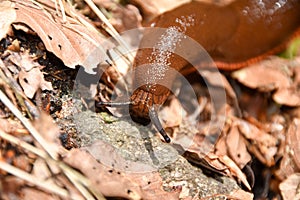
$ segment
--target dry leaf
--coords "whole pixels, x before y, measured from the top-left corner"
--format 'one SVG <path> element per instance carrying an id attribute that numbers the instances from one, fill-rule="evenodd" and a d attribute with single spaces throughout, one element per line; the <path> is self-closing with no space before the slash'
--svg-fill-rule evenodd
<path id="1" fill-rule="evenodd" d="M 0 40 L 2 40 L 6 35 L 9 32 L 11 23 L 16 19 L 16 14 L 15 10 L 11 7 L 10 6 L 10 2 L 6 1 L 2 1 L 4 2 L 0 2 L 0 14 L 1 18 L 0 19 Z"/>
<path id="2" fill-rule="evenodd" d="M 169 192 L 164 191 L 162 187 L 162 179 L 159 174 L 158 172 L 150 172 L 146 173 L 128 174 L 128 176 L 138 184 L 142 188 L 143 196 L 142 194 L 143 199 L 147 199 L 150 200 L 154 199 L 167 200 L 175 200 L 179 199 L 179 197 L 181 190 L 180 188 L 175 188 L 173 191 Z"/>
<path id="3" fill-rule="evenodd" d="M 278 104 L 290 106 L 300 106 L 300 94 L 297 88 L 292 86 L 289 88 L 284 88 L 277 91 L 273 96 L 274 101 L 278 103 Z"/>
<path id="4" fill-rule="evenodd" d="M 254 198 L 254 194 L 247 192 L 246 192 L 243 190 L 240 189 L 238 190 L 233 191 L 230 195 L 230 198 L 235 199 L 249 200 L 253 200 Z"/>
<path id="5" fill-rule="evenodd" d="M 227 134 L 226 138 L 226 142 L 227 148 L 229 155 L 241 169 L 248 163 L 251 161 L 251 155 L 248 153 L 245 141 L 245 139 L 240 133 L 236 124 L 233 124 L 230 130 Z"/>
<path id="6" fill-rule="evenodd" d="M 12 134 L 16 134 L 19 132 L 25 133 L 23 134 L 29 133 L 28 130 L 25 129 L 19 122 L 7 119 L 4 119 L 0 118 L 0 130 L 2 130 L 4 132 Z"/>
<path id="7" fill-rule="evenodd" d="M 40 70 L 39 68 L 34 68 L 27 72 L 25 71 L 20 71 L 19 76 L 19 80 L 20 84 L 22 87 L 26 96 L 29 98 L 33 98 L 37 90 L 40 88 L 43 90 L 53 90 L 52 85 L 51 83 L 44 80 L 44 78 L 43 74 Z"/>
<path id="8" fill-rule="evenodd" d="M 25 200 L 41 200 L 39 199 L 48 200 L 57 200 L 62 199 L 52 194 L 49 194 L 34 188 L 26 187 L 25 187 L 21 189 L 22 199 Z"/>
<path id="9" fill-rule="evenodd" d="M 289 61 L 279 58 L 273 57 L 269 60 L 266 60 L 262 62 L 255 64 L 237 71 L 232 74 L 233 77 L 237 79 L 243 84 L 248 87 L 259 90 L 265 92 L 270 92 L 275 91 L 273 95 L 273 100 L 279 104 L 290 106 L 300 106 L 300 93 L 297 86 L 298 84 L 297 79 L 293 79 L 293 70 L 296 75 L 298 71 L 293 68 L 299 68 L 300 64 L 299 60 Z"/>
<path id="10" fill-rule="evenodd" d="M 284 200 L 290 200 L 295 199 L 293 200 L 300 199 L 300 193 L 299 189 L 300 181 L 300 175 L 299 173 L 295 173 L 295 174 L 290 175 L 286 180 L 280 183 L 279 187 L 281 191 L 282 196 Z"/>
<path id="11" fill-rule="evenodd" d="M 1 194 L 1 198 L 4 200 L 10 200 L 12 195 L 13 194 L 17 194 L 25 184 L 27 182 L 17 177 L 13 176 L 4 176 L 6 177 L 1 177 L 0 184 Z"/>
<path id="12" fill-rule="evenodd" d="M 132 199 L 140 199 L 142 194 L 141 190 L 138 185 L 127 177 L 122 172 L 116 171 L 112 168 L 109 168 L 96 161 L 94 157 L 87 152 L 79 149 L 72 149 L 64 159 L 65 162 L 77 169 L 81 171 L 91 182 L 95 190 L 101 193 L 106 196 L 110 196 L 127 198 Z"/>
<path id="13" fill-rule="evenodd" d="M 92 145 L 86 147 L 82 147 L 82 149 L 86 149 L 95 159 L 105 165 L 110 165 L 107 167 L 114 167 L 114 169 L 122 171 L 139 172 L 151 171 L 155 171 L 155 168 L 149 164 L 136 161 L 127 160 L 123 158 L 120 154 L 117 149 L 108 143 L 107 143 L 100 140 L 99 141 L 95 141 Z"/>
<path id="14" fill-rule="evenodd" d="M 59 182 L 61 186 L 62 187 L 66 188 L 70 193 L 70 197 L 75 199 L 82 200 L 84 200 L 82 196 L 72 183 L 66 178 L 68 177 L 63 176 L 61 170 L 57 165 L 57 164 L 49 162 L 48 163 L 44 160 L 40 158 L 38 158 L 34 163 L 32 173 L 35 177 L 37 177 L 41 180 L 47 180 L 47 183 L 51 184 L 55 184 Z M 55 174 L 54 178 L 53 174 Z M 43 191 L 39 192 L 42 193 L 42 192 Z"/>
<path id="15" fill-rule="evenodd" d="M 99 192 L 106 196 L 115 196 L 133 199 L 153 199 L 153 197 L 161 197 L 158 199 L 178 199 L 179 193 L 181 191 L 167 192 L 162 189 L 162 180 L 157 172 L 142 172 L 135 173 L 128 171 L 118 171 L 120 170 L 110 166 L 106 166 L 102 164 L 102 160 L 106 158 L 103 157 L 111 157 L 113 164 L 116 162 L 120 162 L 121 157 L 112 152 L 114 154 L 100 155 L 103 154 L 101 151 L 96 155 L 95 151 L 96 149 L 101 150 L 101 148 L 108 148 L 103 141 L 98 141 L 90 147 L 89 151 L 92 151 L 94 155 L 92 155 L 86 151 L 88 149 L 84 148 L 83 150 L 75 149 L 70 152 L 65 159 L 66 162 L 72 166 L 80 170 L 93 184 Z M 142 166 L 133 162 L 124 162 L 124 169 L 130 168 Z M 96 156 L 98 155 L 101 156 L 97 158 L 93 157 Z M 121 166 L 119 163 L 117 167 Z M 105 162 L 107 165 L 107 160 Z M 126 168 L 126 163 L 128 165 Z"/>
<path id="16" fill-rule="evenodd" d="M 276 173 L 279 177 L 280 179 L 284 179 L 293 174 L 296 172 L 299 172 L 300 168 L 300 148 L 299 144 L 300 130 L 299 132 L 300 119 L 296 117 L 290 125 L 288 130 L 286 134 L 286 138 L 284 152 L 283 157 L 280 163 L 280 168 Z"/>
<path id="17" fill-rule="evenodd" d="M 277 146 L 277 138 L 276 138 L 255 126 L 243 120 L 237 120 L 236 122 L 240 131 L 240 133 L 244 135 L 245 138 L 251 141 L 252 142 L 247 142 L 247 147 L 248 151 L 252 152 L 261 162 L 268 166 L 273 166 L 275 163 L 274 156 L 276 155 L 278 147 Z"/>
<path id="18" fill-rule="evenodd" d="M 5 51 L 7 52 L 5 53 L 10 55 L 6 58 L 15 65 L 21 68 L 25 71 L 27 72 L 34 68 L 34 67 L 38 67 L 42 68 L 42 67 L 38 62 L 34 61 L 36 59 L 34 55 L 30 55 L 29 52 L 30 51 L 19 52 Z"/>
<path id="19" fill-rule="evenodd" d="M 268 92 L 281 88 L 286 88 L 290 87 L 291 83 L 291 80 L 288 73 L 284 70 L 287 70 L 281 66 L 286 63 L 286 61 L 282 59 L 273 57 L 273 59 L 264 61 L 250 66 L 237 71 L 232 74 L 233 77 L 237 79 L 243 84 L 248 87 L 255 89 L 259 89 L 261 91 Z M 282 63 L 280 64 L 277 63 Z"/>
<path id="20" fill-rule="evenodd" d="M 47 7 L 43 8 L 28 0 L 15 0 L 8 6 L 6 5 L 5 9 L 14 9 L 16 16 L 12 23 L 22 23 L 29 27 L 37 33 L 44 43 L 47 50 L 54 53 L 58 57 L 69 67 L 75 68 L 76 65 L 80 65 L 84 66 L 86 71 L 93 74 L 93 71 L 99 63 L 105 60 L 105 47 L 103 47 L 109 43 L 104 44 L 105 37 L 97 32 L 88 28 L 75 19 L 67 16 L 67 21 L 65 22 L 59 17 L 57 15 L 53 1 L 51 7 Z M 1 17 L 6 17 L 5 13 L 1 13 Z M 75 14 L 82 17 L 79 13 Z M 64 5 L 68 7 L 68 4 Z"/>
<path id="21" fill-rule="evenodd" d="M 170 100 L 170 104 L 168 106 L 164 106 L 160 112 L 161 118 L 164 122 L 165 120 L 165 127 L 175 127 L 180 125 L 184 116 L 183 111 L 184 113 L 184 111 L 178 99 L 177 98 L 173 98 Z"/>
<path id="22" fill-rule="evenodd" d="M 24 91 L 25 95 L 30 98 L 33 98 L 35 94 L 38 89 L 45 90 L 49 90 L 49 91 L 53 90 L 52 85 L 51 83 L 44 80 L 44 76 L 42 72 L 40 70 L 44 67 L 39 64 L 39 63 L 34 61 L 34 56 L 30 55 L 28 51 L 22 52 L 15 52 L 7 51 L 5 52 L 6 56 L 5 61 L 6 66 L 12 73 L 18 77 L 19 82 Z"/>
<path id="23" fill-rule="evenodd" d="M 54 123 L 52 117 L 46 113 L 44 112 L 40 112 L 39 118 L 35 119 L 35 120 L 33 123 L 34 126 L 37 130 L 42 136 L 42 137 L 46 139 L 48 143 L 51 143 L 57 145 L 57 147 L 61 145 L 59 138 L 60 130 L 58 126 Z"/>
<path id="24" fill-rule="evenodd" d="M 300 139 L 300 119 L 296 118 L 297 119 L 294 119 L 288 130 L 287 135 L 287 147 L 290 148 L 290 152 L 293 157 L 293 159 L 295 163 L 298 168 L 299 171 L 300 169 L 300 147 L 299 143 Z"/>
<path id="25" fill-rule="evenodd" d="M 130 4 L 129 4 L 125 6 L 121 6 L 120 3 L 114 1 L 106 0 L 94 0 L 94 3 L 100 7 L 101 8 L 106 8 L 112 16 L 109 19 L 110 23 L 115 27 L 118 32 L 121 32 L 132 29 L 139 28 L 143 25 L 141 25 L 142 18 L 140 14 L 138 9 L 134 6 Z"/>
<path id="26" fill-rule="evenodd" d="M 148 164 L 140 162 L 128 160 L 124 159 L 117 151 L 114 147 L 100 140 L 95 142 L 91 146 L 80 148 L 85 149 L 99 162 L 106 165 L 110 163 L 113 166 L 114 170 L 120 171 L 128 178 L 133 181 L 142 188 L 142 199 L 151 199 L 155 198 L 160 199 L 177 199 L 180 191 L 175 191 L 170 193 L 163 190 L 162 187 L 162 180 L 158 173 L 157 174 L 156 169 Z M 106 166 L 109 168 L 111 166 Z"/>
<path id="27" fill-rule="evenodd" d="M 245 185 L 250 192 L 251 188 L 251 187 L 247 180 L 247 179 L 245 175 L 241 170 L 236 164 L 236 163 L 231 160 L 228 156 L 224 155 L 225 156 L 220 156 L 218 159 L 227 166 L 229 170 L 230 170 L 232 174 L 240 180 L 241 180 L 244 185 Z"/>

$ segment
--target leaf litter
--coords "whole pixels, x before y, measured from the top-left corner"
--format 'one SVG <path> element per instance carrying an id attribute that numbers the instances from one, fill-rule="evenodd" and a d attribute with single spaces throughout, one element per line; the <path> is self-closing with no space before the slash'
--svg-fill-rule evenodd
<path id="1" fill-rule="evenodd" d="M 35 4 L 30 1 L 17 1 L 6 2 L 8 1 L 2 2 L 5 4 L 7 11 L 13 9 L 15 13 L 9 13 L 12 17 L 9 18 L 11 23 L 22 23 L 23 26 L 27 26 L 39 35 L 48 51 L 52 52 L 59 58 L 64 61 L 66 66 L 73 68 L 77 65 L 85 65 L 86 71 L 91 72 L 96 68 L 96 65 L 105 59 L 105 50 L 103 49 L 106 45 L 102 42 L 106 39 L 96 30 L 89 30 L 89 27 L 84 26 L 79 20 L 74 17 L 67 16 L 66 21 L 62 21 L 61 17 L 57 16 L 54 4 L 50 6 L 44 7 L 40 4 Z M 86 19 L 78 13 L 77 15 L 79 19 L 86 20 Z M 32 18 L 32 14 L 37 17 Z M 89 58 L 90 62 L 86 62 Z"/>
<path id="2" fill-rule="evenodd" d="M 198 123 L 195 129 L 186 127 L 195 127 L 195 118 L 187 118 L 188 114 L 181 118 L 176 115 L 181 105 L 174 101 L 165 107 L 165 113 L 171 116 L 165 118 L 174 139 L 179 145 L 175 149 L 180 148 L 180 141 L 188 141 L 192 144 L 181 157 L 174 150 L 174 154 L 164 153 L 166 157 L 171 156 L 175 161 L 156 172 L 151 171 L 151 166 L 142 154 L 136 155 L 126 154 L 126 148 L 120 153 L 119 148 L 127 142 L 133 141 L 132 137 L 126 141 L 127 134 L 108 136 L 113 132 L 107 131 L 106 135 L 101 135 L 91 127 L 89 136 L 84 133 L 88 128 L 73 130 L 70 113 L 61 114 L 60 108 L 51 114 L 61 129 L 58 128 L 46 114 L 33 115 L 36 119 L 35 128 L 49 144 L 41 147 L 33 138 L 19 120 L 2 117 L 1 130 L 1 181 L 0 188 L 4 192 L 0 198 L 7 199 L 12 195 L 17 197 L 19 188 L 26 199 L 38 198 L 55 199 L 72 194 L 71 198 L 78 199 L 97 196 L 100 200 L 103 196 L 121 197 L 131 199 L 175 199 L 182 198 L 186 199 L 199 198 L 213 199 L 218 197 L 244 199 L 252 199 L 254 194 L 241 190 L 234 180 L 241 181 L 247 189 L 252 188 L 244 169 L 251 165 L 253 173 L 258 173 L 251 160 L 258 160 L 266 168 L 276 169 L 272 180 L 266 183 L 265 189 L 272 193 L 271 181 L 281 181 L 278 187 L 284 199 L 298 198 L 298 192 L 300 163 L 298 139 L 299 103 L 298 87 L 299 83 L 299 58 L 295 57 L 292 61 L 271 57 L 269 59 L 225 76 L 230 82 L 226 89 L 229 94 L 230 102 L 234 102 L 237 96 L 240 104 L 244 115 L 244 119 L 235 116 L 236 108 L 232 103 L 222 106 L 228 114 L 224 128 L 214 148 L 202 138 L 212 133 L 206 132 L 207 120 L 210 115 L 210 104 L 203 95 L 198 98 L 204 103 L 199 115 L 204 119 Z M 101 54 L 110 48 L 110 44 L 103 44 L 105 37 L 92 29 L 85 28 L 78 20 L 82 18 L 89 21 L 67 4 L 63 4 L 67 11 L 73 11 L 65 19 L 57 15 L 54 4 L 46 0 L 41 4 L 32 3 L 32 1 L 13 1 L 1 2 L 1 34 L 1 46 L 20 29 L 26 34 L 37 34 L 47 49 L 63 62 L 65 66 L 73 68 L 77 65 L 82 65 L 87 55 L 96 49 Z M 42 91 L 54 92 L 51 82 L 45 81 L 45 67 L 37 63 L 38 58 L 22 48 L 13 50 L 4 49 L 1 53 L 2 66 L 1 85 L 15 106 L 22 109 L 28 116 L 33 105 L 27 102 L 38 103 L 37 99 Z M 130 22 L 124 22 L 124 16 L 133 16 L 133 26 L 139 27 L 141 19 L 132 4 L 125 7 L 118 5 L 112 23 L 120 30 L 128 30 Z M 68 131 L 76 135 L 74 142 L 83 147 L 69 151 L 62 148 L 58 138 Z M 28 176 L 41 183 L 35 189 L 19 179 L 18 169 L 8 167 L 3 163 L 9 163 L 28 173 L 21 179 L 29 181 Z M 135 5 L 141 5 L 145 22 L 162 11 L 146 10 L 148 2 L 133 1 Z M 148 172 L 136 174 L 120 170 L 114 165 L 119 162 L 124 167 L 141 168 L 150 167 Z M 86 71 L 92 73 L 99 62 L 104 61 L 104 56 L 94 56 L 89 64 L 84 66 Z M 88 120 L 97 119 L 102 127 L 110 127 L 103 122 L 103 118 L 93 114 L 82 118 Z M 151 142 L 159 149 L 166 148 L 156 137 L 149 134 Z M 13 110 L 9 111 L 4 105 L 1 97 L 0 113 L 15 113 Z M 220 177 L 222 181 L 203 175 L 201 169 Z M 125 126 L 121 119 L 109 122 L 112 126 Z M 50 155 L 61 155 L 64 164 Z M 19 141 L 27 141 L 35 146 L 28 146 Z M 202 154 L 204 148 L 209 148 L 209 153 Z M 38 14 L 39 18 L 31 18 L 32 13 Z M 15 144 L 12 152 L 9 143 Z M 70 173 L 75 174 L 75 179 L 70 178 Z M 43 99 L 51 106 L 53 102 Z M 268 103 L 258 105 L 255 101 Z M 134 148 L 147 147 L 137 146 L 134 142 Z M 57 196 L 48 194 L 54 191 Z M 30 151 L 34 147 L 39 149 L 35 151 Z M 174 118 L 168 124 L 168 118 Z M 68 125 L 61 123 L 71 123 L 68 130 Z M 112 152 L 105 155 L 101 152 Z M 86 136 L 79 139 L 80 134 Z M 153 166 L 153 158 L 149 157 Z M 212 193 L 204 193 L 207 189 Z M 263 194 L 254 193 L 258 197 Z M 92 135 L 93 130 L 98 136 Z M 130 130 L 134 125 L 128 125 Z M 66 111 L 70 104 L 66 104 Z M 27 110 L 21 105 L 26 105 Z M 4 133 L 9 133 L 13 138 Z M 79 176 L 83 181 L 78 181 Z"/>

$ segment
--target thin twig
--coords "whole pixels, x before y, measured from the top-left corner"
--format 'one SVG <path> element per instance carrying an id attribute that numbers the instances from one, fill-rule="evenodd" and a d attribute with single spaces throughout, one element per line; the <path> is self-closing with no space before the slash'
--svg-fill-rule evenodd
<path id="1" fill-rule="evenodd" d="M 19 145 L 17 146 L 21 147 L 26 150 L 32 153 L 37 155 L 42 158 L 46 160 L 48 156 L 48 154 L 44 151 L 35 147 L 28 143 L 23 141 L 18 138 L 4 132 L 5 131 L 0 130 L 0 137 L 5 140 L 10 142 L 12 144 Z"/>
<path id="2" fill-rule="evenodd" d="M 130 49 L 128 45 L 119 34 L 106 17 L 97 7 L 92 0 L 84 0 L 98 17 L 100 18 L 107 27 L 106 31 L 113 37 L 114 37 L 119 44 L 129 53 L 129 59 L 130 61 L 133 60 L 133 55 L 131 53 Z"/>
<path id="3" fill-rule="evenodd" d="M 57 153 L 49 144 L 38 132 L 32 125 L 29 120 L 22 115 L 22 114 L 12 103 L 3 92 L 4 91 L 0 90 L 0 99 L 5 106 L 9 108 L 9 109 L 22 123 L 28 130 L 31 134 L 36 140 L 51 157 L 55 160 L 57 160 Z"/>
<path id="4" fill-rule="evenodd" d="M 28 182 L 38 186 L 50 192 L 58 195 L 65 198 L 69 197 L 69 194 L 67 190 L 63 189 L 55 184 L 51 182 L 40 179 L 26 172 L 8 164 L 6 162 L 0 161 L 0 169 L 1 169 L 15 176 L 27 181 Z"/>
<path id="5" fill-rule="evenodd" d="M 85 187 L 89 188 L 97 198 L 98 199 L 103 200 L 105 199 L 102 194 L 95 192 L 89 180 L 81 174 L 61 161 L 56 161 L 49 157 L 47 153 L 42 150 L 35 147 L 23 141 L 18 138 L 4 132 L 0 130 L 0 137 L 5 140 L 13 144 L 17 145 L 30 152 L 37 155 L 42 158 L 47 162 L 50 164 L 58 165 L 69 179 L 81 193 L 86 199 L 93 199 L 94 197 L 89 193 Z"/>
<path id="6" fill-rule="evenodd" d="M 58 1 L 62 15 L 63 22 L 66 22 L 67 20 L 64 6 L 62 0 L 58 0 Z"/>

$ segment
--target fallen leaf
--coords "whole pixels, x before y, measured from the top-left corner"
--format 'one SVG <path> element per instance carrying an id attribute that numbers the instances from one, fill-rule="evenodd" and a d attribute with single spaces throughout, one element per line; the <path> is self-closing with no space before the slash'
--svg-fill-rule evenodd
<path id="1" fill-rule="evenodd" d="M 224 155 L 225 156 L 221 156 L 220 155 L 219 160 L 227 166 L 228 166 L 228 168 L 234 176 L 235 176 L 242 181 L 242 183 L 246 186 L 249 191 L 251 190 L 251 187 L 247 180 L 246 176 L 245 175 L 241 170 L 235 163 L 235 162 L 231 160 L 228 156 Z"/>
<path id="2" fill-rule="evenodd" d="M 168 106 L 164 106 L 160 112 L 159 112 L 161 116 L 162 121 L 165 121 L 165 127 L 175 127 L 180 125 L 184 116 L 183 111 L 184 113 L 184 111 L 178 99 L 176 98 L 172 98 Z"/>
<path id="3" fill-rule="evenodd" d="M 278 139 L 269 134 L 246 121 L 242 120 L 237 120 L 236 122 L 238 125 L 239 130 L 249 142 L 247 142 L 247 147 L 248 151 L 252 152 L 261 162 L 268 166 L 273 166 L 275 163 L 274 156 L 276 155 L 278 147 L 277 146 Z"/>
<path id="4" fill-rule="evenodd" d="M 86 72 L 90 73 L 94 73 L 93 69 L 101 62 L 105 60 L 105 45 L 109 46 L 108 43 L 103 44 L 105 40 L 104 36 L 97 32 L 86 27 L 74 18 L 68 17 L 65 23 L 62 18 L 57 16 L 54 3 L 49 1 L 51 7 L 48 5 L 44 7 L 37 5 L 31 1 L 27 0 L 13 0 L 8 7 L 8 5 L 6 5 L 5 9 L 14 9 L 15 14 L 15 18 L 12 23 L 22 23 L 29 27 L 37 33 L 44 43 L 48 51 L 52 52 L 63 61 L 66 66 L 73 68 L 78 65 L 81 65 L 85 67 Z M 75 14 L 83 19 L 86 19 L 78 13 Z M 5 18 L 7 13 L 0 13 Z M 64 4 L 64 6 L 68 6 L 68 4 Z M 72 8 L 66 8 L 67 10 Z"/>
<path id="5" fill-rule="evenodd" d="M 263 92 L 274 92 L 272 97 L 274 101 L 281 105 L 294 106 L 300 106 L 300 91 L 298 90 L 298 86 L 299 82 L 297 78 L 298 71 L 294 68 L 299 68 L 300 64 L 299 60 L 295 59 L 291 61 L 280 58 L 275 57 L 271 57 L 270 59 L 258 63 L 234 72 L 231 75 L 244 85 L 253 89 L 257 89 Z M 293 76 L 293 71 L 295 74 L 295 79 Z"/>
<path id="6" fill-rule="evenodd" d="M 217 155 L 211 152 L 205 155 L 202 154 L 200 150 L 194 148 L 190 148 L 182 155 L 191 162 L 203 167 L 204 168 L 217 174 L 220 174 L 229 176 L 233 176 L 242 181 L 245 186 L 251 191 L 251 187 L 247 180 L 246 176 L 236 164 L 233 160 L 232 160 L 226 155 Z"/>
<path id="7" fill-rule="evenodd" d="M 299 199 L 300 199 L 300 193 L 299 189 L 300 181 L 300 175 L 299 173 L 295 173 L 295 174 L 290 175 L 287 179 L 280 183 L 279 188 L 281 192 L 282 196 L 284 200 Z"/>
<path id="8" fill-rule="evenodd" d="M 292 86 L 288 88 L 283 88 L 277 91 L 273 96 L 274 101 L 278 103 L 278 104 L 290 106 L 300 106 L 300 93 L 297 88 L 296 88 Z"/>
<path id="9" fill-rule="evenodd" d="M 4 132 L 12 134 L 16 134 L 16 135 L 20 132 L 24 133 L 22 134 L 27 134 L 29 133 L 28 130 L 27 130 L 18 122 L 13 120 L 0 118 L 0 130 L 2 130 Z"/>
<path id="10" fill-rule="evenodd" d="M 103 165 L 99 162 L 89 153 L 84 150 L 77 149 L 73 149 L 65 156 L 64 161 L 75 168 L 79 170 L 90 180 L 94 190 L 106 196 L 120 197 L 134 199 L 140 199 L 142 194 L 141 195 L 141 190 L 138 185 L 127 177 L 122 173 L 113 169 L 114 168 L 109 168 Z"/>
<path id="11" fill-rule="evenodd" d="M 130 178 L 136 182 L 142 188 L 143 196 L 142 194 L 143 199 L 150 199 L 148 200 L 154 199 L 169 200 L 173 200 L 179 199 L 179 196 L 181 192 L 181 188 L 179 187 L 174 189 L 173 191 L 169 192 L 164 191 L 162 187 L 162 179 L 159 174 L 158 172 L 147 172 L 149 173 L 144 173 L 138 174 L 134 173 L 132 174 L 128 174 Z"/>
<path id="12" fill-rule="evenodd" d="M 6 35 L 9 32 L 11 24 L 15 20 L 16 16 L 16 14 L 15 10 L 11 7 L 10 6 L 10 2 L 6 1 L 2 1 L 1 3 L 0 1 L 0 16 L 1 14 L 0 22 L 0 40 L 2 40 Z"/>
<path id="13" fill-rule="evenodd" d="M 42 67 L 38 62 L 34 61 L 35 59 L 35 57 L 34 56 L 29 54 L 29 51 L 19 52 L 6 51 L 6 54 L 8 54 L 7 60 L 8 60 L 14 64 L 15 65 L 21 68 L 25 71 L 27 72 L 34 68 L 35 67 Z"/>
<path id="14" fill-rule="evenodd" d="M 251 156 L 248 152 L 245 141 L 245 139 L 240 133 L 236 124 L 233 124 L 230 130 L 227 134 L 226 138 L 226 142 L 228 153 L 229 155 L 240 168 L 241 169 L 248 163 L 251 161 Z"/>
<path id="15" fill-rule="evenodd" d="M 229 198 L 236 199 L 249 200 L 253 200 L 254 198 L 254 194 L 253 194 L 249 192 L 245 192 L 244 190 L 238 189 L 236 190 L 231 193 Z"/>
<path id="16" fill-rule="evenodd" d="M 152 199 L 156 197 L 160 199 L 178 199 L 180 191 L 167 192 L 162 189 L 162 180 L 158 172 L 149 169 L 150 166 L 136 162 L 124 160 L 120 155 L 118 155 L 115 149 L 104 142 L 99 140 L 88 147 L 84 147 L 80 149 L 74 149 L 70 151 L 65 159 L 66 162 L 75 168 L 79 169 L 93 184 L 99 192 L 106 196 L 115 196 L 133 199 Z M 105 151 L 110 153 L 103 155 L 104 150 L 105 148 Z M 125 167 L 122 170 L 121 166 Z M 108 166 L 109 162 L 112 164 Z"/>
<path id="17" fill-rule="evenodd" d="M 285 145 L 283 157 L 280 163 L 280 167 L 277 171 L 276 173 L 279 177 L 280 179 L 284 179 L 293 174 L 300 171 L 300 150 L 299 143 L 300 131 L 299 127 L 300 123 L 300 119 L 299 118 L 295 118 L 289 126 L 288 130 L 286 133 Z"/>
<path id="18" fill-rule="evenodd" d="M 47 180 L 47 183 L 52 184 L 59 182 L 61 186 L 62 187 L 66 188 L 70 193 L 72 198 L 76 199 L 81 200 L 83 199 L 82 195 L 79 192 L 74 186 L 67 178 L 68 177 L 63 176 L 61 170 L 57 165 L 57 163 L 46 162 L 44 159 L 38 158 L 34 163 L 32 173 L 35 177 L 37 177 L 41 180 Z M 43 191 L 40 191 L 40 193 L 44 193 L 45 196 L 47 193 Z M 53 174 L 55 174 L 55 177 L 53 177 Z"/>
<path id="19" fill-rule="evenodd" d="M 44 80 L 44 78 L 43 74 L 40 70 L 39 68 L 34 68 L 27 72 L 25 71 L 20 71 L 19 76 L 19 80 L 20 84 L 22 87 L 26 96 L 29 98 L 33 98 L 37 90 L 40 88 L 43 90 L 49 90 L 49 91 L 53 90 L 52 85 L 51 83 Z"/>
<path id="20" fill-rule="evenodd" d="M 91 145 L 86 147 L 82 147 L 82 149 L 86 149 L 95 159 L 108 167 L 114 166 L 112 167 L 117 170 L 121 171 L 140 172 L 151 171 L 155 171 L 154 167 L 148 164 L 136 161 L 127 160 L 121 156 L 117 149 L 108 143 L 107 143 L 100 140 L 95 142 Z"/>
<path id="21" fill-rule="evenodd" d="M 287 147 L 289 147 L 293 157 L 293 159 L 295 163 L 299 170 L 300 170 L 300 148 L 299 144 L 300 138 L 300 119 L 296 118 L 295 118 L 289 128 L 287 134 L 287 143 L 288 141 Z"/>
<path id="22" fill-rule="evenodd" d="M 270 92 L 277 89 L 290 87 L 291 83 L 291 80 L 288 73 L 287 68 L 281 67 L 286 65 L 286 60 L 274 57 L 270 60 L 263 61 L 237 71 L 233 72 L 232 75 L 235 78 L 240 82 L 246 86 L 255 89 L 265 92 Z"/>
<path id="23" fill-rule="evenodd" d="M 125 6 L 120 5 L 120 3 L 114 1 L 100 0 L 94 0 L 94 2 L 98 7 L 102 8 L 106 8 L 111 15 L 112 15 L 109 19 L 110 23 L 115 27 L 118 32 L 121 32 L 132 29 L 139 28 L 143 25 L 141 25 L 142 18 L 140 14 L 138 9 L 134 6 L 130 4 L 129 4 Z"/>
<path id="24" fill-rule="evenodd" d="M 44 138 L 50 143 L 55 143 L 60 146 L 60 140 L 58 139 L 60 132 L 60 130 L 58 126 L 53 122 L 53 118 L 51 116 L 44 112 L 40 112 L 40 114 L 39 118 L 35 119 L 35 120 L 33 123 L 34 127 L 36 128 L 38 132 L 40 132 L 43 137 Z"/>
<path id="25" fill-rule="evenodd" d="M 43 73 L 40 70 L 44 67 L 39 64 L 39 63 L 34 61 L 34 56 L 30 55 L 28 51 L 21 52 L 17 52 L 7 51 L 4 53 L 6 54 L 6 58 L 5 59 L 7 68 L 17 77 L 18 77 L 19 82 L 24 91 L 25 95 L 30 98 L 33 98 L 35 94 L 38 89 L 45 90 L 49 90 L 49 91 L 53 90 L 51 82 L 46 81 L 45 82 Z"/>
<path id="26" fill-rule="evenodd" d="M 15 176 L 3 176 L 5 177 L 1 177 L 0 184 L 1 194 L 1 198 L 7 200 L 5 199 L 9 200 L 12 194 L 17 194 L 24 186 L 26 182 L 23 180 Z"/>
<path id="27" fill-rule="evenodd" d="M 44 192 L 34 188 L 27 187 L 23 187 L 20 191 L 22 195 L 22 199 L 25 200 L 36 200 L 40 199 L 47 200 L 57 200 L 62 199 L 52 194 L 48 194 Z"/>

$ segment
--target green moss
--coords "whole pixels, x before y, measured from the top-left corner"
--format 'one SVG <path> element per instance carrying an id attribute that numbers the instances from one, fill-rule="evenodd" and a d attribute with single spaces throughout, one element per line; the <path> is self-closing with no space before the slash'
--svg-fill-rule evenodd
<path id="1" fill-rule="evenodd" d="M 298 53 L 299 55 L 300 47 L 300 37 L 298 37 L 294 39 L 288 47 L 280 56 L 284 57 L 285 58 L 291 59 L 295 57 Z"/>

